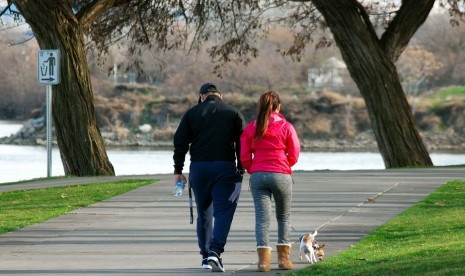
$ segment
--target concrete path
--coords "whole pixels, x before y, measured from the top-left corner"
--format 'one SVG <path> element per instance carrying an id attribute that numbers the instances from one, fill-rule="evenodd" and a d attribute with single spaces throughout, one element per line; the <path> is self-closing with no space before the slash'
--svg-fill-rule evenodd
<path id="1" fill-rule="evenodd" d="M 194 225 L 189 224 L 188 194 L 179 199 L 171 195 L 173 175 L 149 175 L 142 176 L 60 179 L 11 185 L 0 185 L 0 192 L 13 190 L 98 182 L 128 178 L 152 178 L 160 181 L 54 219 L 0 236 L 0 275 L 203 275 L 210 273 L 200 269 L 201 258 L 198 252 Z M 367 171 L 330 171 L 298 172 L 294 173 L 293 218 L 293 237 L 296 241 L 304 233 L 318 229 L 317 241 L 326 244 L 326 257 L 349 247 L 376 228 L 405 210 L 449 180 L 465 180 L 465 170 L 461 168 L 435 168 L 431 169 L 414 169 Z M 226 252 L 222 255 L 227 274 L 252 275 L 272 275 L 285 272 L 277 269 L 276 250 L 273 251 L 272 271 L 268 273 L 255 272 L 257 259 L 255 247 L 253 202 L 248 187 L 248 177 L 244 178 L 241 198 L 226 247 Z M 291 256 L 297 270 L 309 265 L 298 259 L 298 243 L 292 249 Z M 276 222 L 272 222 L 272 241 L 276 241 Z"/>

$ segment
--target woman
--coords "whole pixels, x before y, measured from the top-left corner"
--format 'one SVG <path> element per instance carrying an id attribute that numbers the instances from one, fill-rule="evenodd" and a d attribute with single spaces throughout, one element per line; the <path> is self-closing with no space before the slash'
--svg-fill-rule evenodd
<path id="1" fill-rule="evenodd" d="M 300 151 L 300 144 L 295 128 L 279 113 L 281 106 L 279 96 L 275 91 L 269 91 L 262 94 L 259 100 L 257 119 L 247 125 L 241 137 L 241 161 L 244 167 L 250 175 L 250 187 L 254 202 L 256 218 L 256 233 L 257 251 L 259 259 L 258 266 L 258 271 L 270 271 L 271 249 L 269 242 L 269 230 L 271 215 L 271 197 L 274 196 L 278 229 L 278 237 L 277 246 L 279 269 L 292 269 L 293 265 L 289 258 L 291 245 L 290 238 L 290 223 L 292 192 L 292 186 L 291 167 L 297 162 Z"/>

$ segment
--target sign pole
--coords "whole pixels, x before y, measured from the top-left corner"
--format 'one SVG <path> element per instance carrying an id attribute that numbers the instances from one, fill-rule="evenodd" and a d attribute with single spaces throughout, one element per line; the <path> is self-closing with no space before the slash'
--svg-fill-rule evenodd
<path id="1" fill-rule="evenodd" d="M 52 117 L 51 119 L 52 111 L 52 86 L 50 85 L 46 85 L 46 129 L 47 151 L 47 177 L 51 177 L 51 170 L 52 150 Z"/>
<path id="2" fill-rule="evenodd" d="M 55 49 L 53 50 L 40 50 L 38 53 L 38 84 L 46 84 L 46 128 L 47 150 L 47 177 L 51 177 L 52 145 L 52 85 L 60 83 L 60 51 Z"/>

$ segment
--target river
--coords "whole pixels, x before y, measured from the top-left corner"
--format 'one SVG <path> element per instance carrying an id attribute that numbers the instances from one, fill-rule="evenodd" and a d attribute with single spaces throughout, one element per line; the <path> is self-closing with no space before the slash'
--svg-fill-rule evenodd
<path id="1" fill-rule="evenodd" d="M 47 177 L 47 149 L 43 146 L 32 146 L 0 145 L 0 183 Z M 167 173 L 173 173 L 172 151 L 142 148 L 107 148 L 107 154 L 115 169 L 116 175 L 133 175 Z M 292 170 L 354 170 L 363 169 L 367 170 L 384 169 L 382 158 L 378 152 L 318 152 L 306 151 L 301 153 L 298 163 L 294 166 Z M 431 158 L 436 166 L 465 164 L 465 153 L 430 153 Z M 64 172 L 58 149 L 53 146 L 51 157 L 51 176 L 63 176 Z M 5 121 L 0 121 L 0 137 L 8 136 L 18 131 L 22 127 L 21 123 Z M 189 163 L 187 155 L 186 159 L 185 172 L 188 172 Z"/>

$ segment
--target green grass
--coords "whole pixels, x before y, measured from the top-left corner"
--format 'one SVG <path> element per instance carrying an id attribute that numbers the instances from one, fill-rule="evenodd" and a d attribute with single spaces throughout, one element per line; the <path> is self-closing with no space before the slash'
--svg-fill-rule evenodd
<path id="1" fill-rule="evenodd" d="M 437 106 L 447 101 L 454 100 L 465 100 L 465 86 L 450 86 L 452 87 L 447 87 L 439 90 L 430 96 L 429 99 L 432 101 L 434 106 Z"/>
<path id="2" fill-rule="evenodd" d="M 443 186 L 426 198 L 404 212 L 399 216 L 380 227 L 349 249 L 328 258 L 305 269 L 289 274 L 293 275 L 440 275 L 465 275 L 465 181 L 451 181 Z"/>
<path id="3" fill-rule="evenodd" d="M 143 180 L 126 180 L 122 181 L 60 187 L 14 191 L 0 193 L 0 234 L 16 230 L 26 226 L 42 222 L 66 213 L 78 208 L 87 206 L 92 204 L 115 196 L 154 182 L 151 178 Z"/>

